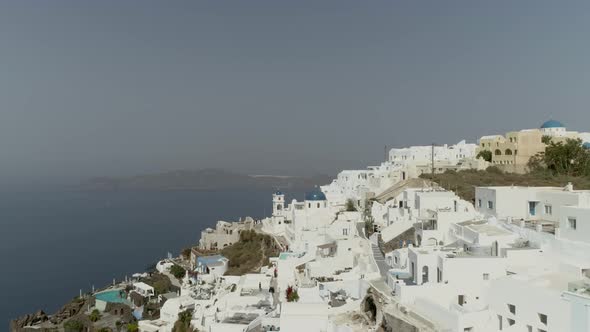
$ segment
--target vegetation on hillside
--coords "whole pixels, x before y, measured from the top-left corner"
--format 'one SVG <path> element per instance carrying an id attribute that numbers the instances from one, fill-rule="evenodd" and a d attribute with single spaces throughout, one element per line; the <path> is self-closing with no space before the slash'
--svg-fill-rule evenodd
<path id="1" fill-rule="evenodd" d="M 65 332 L 81 332 L 85 327 L 83 323 L 78 320 L 72 319 L 64 323 L 63 327 Z"/>
<path id="2" fill-rule="evenodd" d="M 156 294 L 157 295 L 163 294 L 167 293 L 171 291 L 173 286 L 169 278 L 165 275 L 158 273 L 153 273 L 147 278 L 143 278 L 141 281 L 153 287 Z"/>
<path id="3" fill-rule="evenodd" d="M 508 186 L 512 185 L 519 186 L 564 186 L 570 181 L 576 189 L 590 189 L 590 177 L 559 175 L 553 175 L 548 172 L 533 172 L 525 174 L 507 173 L 501 171 L 495 167 L 489 167 L 486 171 L 466 170 L 457 172 L 450 171 L 432 176 L 431 174 L 423 174 L 421 177 L 435 182 L 445 189 L 455 191 L 461 198 L 474 203 L 475 193 L 475 187 L 480 186 Z"/>
<path id="4" fill-rule="evenodd" d="M 269 263 L 269 257 L 273 257 L 278 256 L 279 252 L 274 240 L 271 236 L 258 233 L 253 230 L 245 230 L 240 233 L 240 240 L 232 245 L 225 248 L 221 251 L 222 255 L 229 259 L 229 266 L 226 275 L 241 275 L 258 270 L 260 267 Z"/>

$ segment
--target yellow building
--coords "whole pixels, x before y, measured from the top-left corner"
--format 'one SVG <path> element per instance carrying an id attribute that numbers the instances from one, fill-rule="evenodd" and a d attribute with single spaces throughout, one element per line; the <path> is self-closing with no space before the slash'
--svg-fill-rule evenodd
<path id="1" fill-rule="evenodd" d="M 543 134 L 540 130 L 537 129 L 525 130 L 510 132 L 503 136 L 501 135 L 487 136 L 482 137 L 479 142 L 478 152 L 484 150 L 492 151 L 492 165 L 496 166 L 505 171 L 511 172 L 522 173 L 526 172 L 528 162 L 532 156 L 545 150 L 545 145 L 542 141 Z"/>
<path id="2" fill-rule="evenodd" d="M 527 166 L 531 157 L 545 150 L 546 145 L 542 141 L 544 136 L 550 136 L 553 141 L 564 141 L 569 138 L 581 138 L 586 142 L 588 134 L 571 131 L 567 131 L 563 124 L 558 121 L 552 120 L 548 120 L 538 129 L 527 129 L 518 131 L 508 132 L 505 136 L 499 135 L 484 136 L 480 138 L 477 153 L 484 150 L 491 151 L 492 155 L 492 165 L 496 166 L 503 170 L 508 172 L 523 173 L 527 172 Z"/>

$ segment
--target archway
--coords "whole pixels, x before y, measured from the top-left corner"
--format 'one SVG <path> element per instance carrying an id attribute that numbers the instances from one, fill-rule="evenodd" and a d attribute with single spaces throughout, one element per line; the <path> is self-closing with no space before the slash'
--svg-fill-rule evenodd
<path id="1" fill-rule="evenodd" d="M 422 283 L 427 283 L 429 280 L 429 271 L 428 266 L 423 266 L 422 273 Z"/>

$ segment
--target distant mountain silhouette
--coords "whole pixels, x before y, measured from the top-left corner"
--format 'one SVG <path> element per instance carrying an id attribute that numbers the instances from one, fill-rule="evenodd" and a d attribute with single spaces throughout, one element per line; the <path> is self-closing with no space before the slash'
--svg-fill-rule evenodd
<path id="1" fill-rule="evenodd" d="M 210 169 L 196 170 L 181 170 L 159 173 L 117 178 L 113 177 L 101 177 L 93 178 L 81 184 L 80 189 L 91 190 L 206 190 L 239 188 L 282 189 L 294 188 L 301 189 L 307 189 L 317 185 L 323 185 L 331 182 L 332 177 L 326 175 L 308 176 L 247 175 L 220 169 Z"/>

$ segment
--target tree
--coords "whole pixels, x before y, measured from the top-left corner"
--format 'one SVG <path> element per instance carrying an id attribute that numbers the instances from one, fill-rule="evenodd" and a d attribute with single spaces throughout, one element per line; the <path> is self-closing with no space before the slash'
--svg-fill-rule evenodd
<path id="1" fill-rule="evenodd" d="M 96 322 L 101 319 L 101 315 L 98 309 L 94 309 L 89 316 L 89 318 L 92 322 Z"/>
<path id="2" fill-rule="evenodd" d="M 477 154 L 476 158 L 481 158 L 488 162 L 491 162 L 492 160 L 492 152 L 489 150 L 482 150 Z"/>
<path id="3" fill-rule="evenodd" d="M 545 145 L 549 145 L 551 143 L 552 139 L 552 137 L 547 135 L 543 135 L 541 139 L 542 143 L 547 144 Z"/>
<path id="4" fill-rule="evenodd" d="M 184 277 L 186 272 L 186 270 L 180 266 L 175 264 L 170 269 L 171 274 L 178 279 L 180 279 Z"/>
<path id="5" fill-rule="evenodd" d="M 352 199 L 347 199 L 345 207 L 346 211 L 350 212 L 357 211 L 357 208 L 356 208 L 354 203 Z"/>
<path id="6" fill-rule="evenodd" d="M 370 237 L 374 232 L 374 222 L 373 218 L 367 218 L 364 223 L 365 233 L 367 237 Z"/>
<path id="7" fill-rule="evenodd" d="M 582 144 L 582 140 L 578 139 L 566 139 L 566 141 L 555 142 L 551 140 L 545 149 L 545 152 L 532 157 L 528 164 L 530 169 L 538 171 L 546 170 L 555 175 L 580 176 L 590 176 L 590 150 L 586 149 Z"/>

